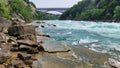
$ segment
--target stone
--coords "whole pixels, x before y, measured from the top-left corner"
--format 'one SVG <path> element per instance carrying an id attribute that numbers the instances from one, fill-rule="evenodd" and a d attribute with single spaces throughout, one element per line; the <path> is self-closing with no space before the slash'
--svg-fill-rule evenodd
<path id="1" fill-rule="evenodd" d="M 112 68 L 120 68 L 120 62 L 114 59 L 111 58 L 110 57 L 106 63 L 106 65 L 111 67 Z"/>
<path id="2" fill-rule="evenodd" d="M 10 55 L 9 52 L 4 51 L 0 50 L 0 64 L 5 63 Z"/>
<path id="3" fill-rule="evenodd" d="M 30 54 L 24 53 L 19 53 L 17 57 L 22 60 L 30 60 L 32 56 Z"/>
<path id="4" fill-rule="evenodd" d="M 10 65 L 12 66 L 10 67 L 18 68 L 23 68 L 24 66 L 24 62 L 23 61 L 18 59 L 19 58 L 13 58 L 11 61 Z M 11 66 L 7 66 L 9 67 Z"/>
<path id="5" fill-rule="evenodd" d="M 49 53 L 45 53 L 40 57 L 38 54 L 37 59 L 37 63 L 35 60 L 33 63 L 34 68 L 92 68 L 94 67 L 88 67 L 88 64 L 86 63 L 82 64 L 82 63 L 78 61 L 74 61 L 74 58 L 73 61 L 71 60 L 66 59 L 57 57 L 58 56 L 50 55 Z M 83 67 L 83 66 L 84 66 L 85 67 Z"/>
<path id="6" fill-rule="evenodd" d="M 45 34 L 47 33 L 41 32 L 37 32 L 37 36 L 39 36 L 50 37 L 50 35 Z"/>
<path id="7" fill-rule="evenodd" d="M 43 28 L 46 26 L 42 25 L 40 26 Z"/>
<path id="8" fill-rule="evenodd" d="M 24 45 L 20 45 L 19 50 L 22 51 L 26 52 L 30 54 L 34 54 L 39 52 L 37 48 L 35 48 L 28 46 Z"/>
<path id="9" fill-rule="evenodd" d="M 26 60 L 24 61 L 26 65 L 30 65 L 28 66 L 32 68 L 33 60 Z"/>
<path id="10" fill-rule="evenodd" d="M 39 21 L 35 22 L 40 24 L 44 23 L 46 22 Z"/>
<path id="11" fill-rule="evenodd" d="M 8 27 L 1 25 L 0 26 L 0 32 L 7 33 L 8 33 Z"/>
<path id="12" fill-rule="evenodd" d="M 32 34 L 25 34 L 20 36 L 17 38 L 21 40 L 22 39 L 26 39 L 34 41 L 36 41 L 36 36 Z"/>
<path id="13" fill-rule="evenodd" d="M 26 34 L 32 34 L 36 36 L 36 31 L 35 30 L 36 26 L 34 26 L 26 25 L 28 26 L 24 26 L 25 35 Z"/>
<path id="14" fill-rule="evenodd" d="M 35 41 L 29 40 L 17 40 L 17 43 L 20 44 L 27 45 L 33 47 L 37 47 L 38 45 L 39 44 Z"/>
<path id="15" fill-rule="evenodd" d="M 24 23 L 24 21 L 25 23 L 24 18 L 21 14 L 17 13 L 13 12 L 15 13 L 11 13 L 11 16 L 14 17 L 10 19 L 13 21 L 16 21 Z M 20 19 L 20 20 L 19 21 L 19 19 Z"/>
<path id="16" fill-rule="evenodd" d="M 25 34 L 30 34 L 36 36 L 35 28 L 37 28 L 35 26 L 31 26 L 27 25 L 28 26 L 12 26 L 8 28 L 8 34 L 12 36 L 18 37 Z"/>
<path id="17" fill-rule="evenodd" d="M 8 32 L 8 27 L 3 27 L 2 32 L 7 34 Z"/>
<path id="18" fill-rule="evenodd" d="M 5 18 L 1 17 L 0 18 L 0 26 L 8 27 L 11 26 L 12 22 L 9 20 Z"/>
<path id="19" fill-rule="evenodd" d="M 24 45 L 20 45 L 19 50 L 22 51 L 32 50 L 33 52 L 33 48 L 29 46 Z"/>
<path id="20" fill-rule="evenodd" d="M 45 51 L 42 45 L 38 45 L 38 50 L 41 51 Z"/>
<path id="21" fill-rule="evenodd" d="M 24 30 L 23 26 L 12 26 L 8 28 L 8 33 L 10 36 L 14 36 L 17 37 L 24 34 Z"/>
<path id="22" fill-rule="evenodd" d="M 7 41 L 7 42 L 12 44 L 13 45 L 18 45 L 16 39 L 18 38 L 12 37 L 10 36 L 8 40 Z"/>
<path id="23" fill-rule="evenodd" d="M 18 47 L 11 47 L 10 51 L 18 51 Z"/>
<path id="24" fill-rule="evenodd" d="M 44 44 L 43 42 L 41 46 L 44 48 L 44 51 L 49 52 L 66 52 L 70 51 L 70 48 L 63 44 L 60 43 L 62 42 L 57 41 L 47 37 L 37 36 L 37 41 L 44 41 Z"/>
<path id="25" fill-rule="evenodd" d="M 2 43 L 6 43 L 7 42 L 6 35 L 4 33 L 0 33 L 0 42 Z"/>
<path id="26" fill-rule="evenodd" d="M 3 65 L 0 65 L 0 68 L 7 68 Z"/>

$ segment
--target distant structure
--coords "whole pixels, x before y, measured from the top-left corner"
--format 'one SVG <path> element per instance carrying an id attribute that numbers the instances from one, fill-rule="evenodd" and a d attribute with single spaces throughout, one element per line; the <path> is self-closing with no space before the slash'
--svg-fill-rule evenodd
<path id="1" fill-rule="evenodd" d="M 37 10 L 45 13 L 50 13 L 48 12 L 53 11 L 61 13 L 61 14 L 67 10 L 69 8 L 37 8 Z M 54 14 L 54 13 L 53 12 L 53 14 Z"/>

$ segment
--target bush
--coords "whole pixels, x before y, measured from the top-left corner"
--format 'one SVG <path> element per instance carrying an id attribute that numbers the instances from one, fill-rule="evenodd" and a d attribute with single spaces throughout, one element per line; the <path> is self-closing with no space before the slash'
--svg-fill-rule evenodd
<path id="1" fill-rule="evenodd" d="M 0 15 L 1 17 L 10 18 L 10 9 L 9 9 L 5 0 L 1 0 L 0 3 Z"/>
<path id="2" fill-rule="evenodd" d="M 31 20 L 33 17 L 32 11 L 30 6 L 26 4 L 26 6 L 23 0 L 11 0 L 9 1 L 11 8 L 11 12 L 14 13 L 12 12 L 19 13 L 22 15 L 23 15 L 23 16 L 27 22 L 28 21 Z"/>

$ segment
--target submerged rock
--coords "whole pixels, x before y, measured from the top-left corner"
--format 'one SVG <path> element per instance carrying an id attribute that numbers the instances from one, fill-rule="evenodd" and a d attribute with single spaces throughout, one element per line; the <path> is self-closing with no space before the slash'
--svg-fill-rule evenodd
<path id="1" fill-rule="evenodd" d="M 51 36 L 43 32 L 37 32 L 37 36 L 40 36 L 49 37 Z"/>

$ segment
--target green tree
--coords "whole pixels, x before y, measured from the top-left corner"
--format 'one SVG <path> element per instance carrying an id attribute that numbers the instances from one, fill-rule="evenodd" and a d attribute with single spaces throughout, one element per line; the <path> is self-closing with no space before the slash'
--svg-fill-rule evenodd
<path id="1" fill-rule="evenodd" d="M 6 0 L 1 0 L 0 3 L 0 16 L 7 18 L 10 18 L 10 10 L 8 6 L 7 5 Z"/>
<path id="2" fill-rule="evenodd" d="M 18 13 L 22 15 L 25 19 L 27 21 L 31 20 L 32 18 L 33 20 L 33 16 L 31 8 L 29 4 L 28 5 L 23 2 L 25 1 L 21 0 L 11 0 L 9 1 L 11 8 L 11 12 L 13 13 L 14 12 L 18 14 Z"/>
<path id="3" fill-rule="evenodd" d="M 80 1 L 80 2 L 69 9 L 64 13 L 61 15 L 60 19 L 64 20 L 64 19 L 79 20 L 94 20 L 92 21 L 97 20 L 101 20 L 101 21 L 103 20 L 106 21 L 104 20 L 109 21 L 107 20 L 112 21 L 114 19 L 120 19 L 119 16 L 118 11 L 119 13 L 119 9 L 116 8 L 116 6 L 120 6 L 120 0 L 84 0 Z"/>
<path id="4" fill-rule="evenodd" d="M 114 19 L 119 20 L 120 20 L 120 6 L 116 6 L 115 10 L 114 11 Z"/>
<path id="5" fill-rule="evenodd" d="M 87 10 L 81 13 L 80 19 L 81 18 L 83 20 L 101 20 L 104 9 L 91 9 Z"/>

